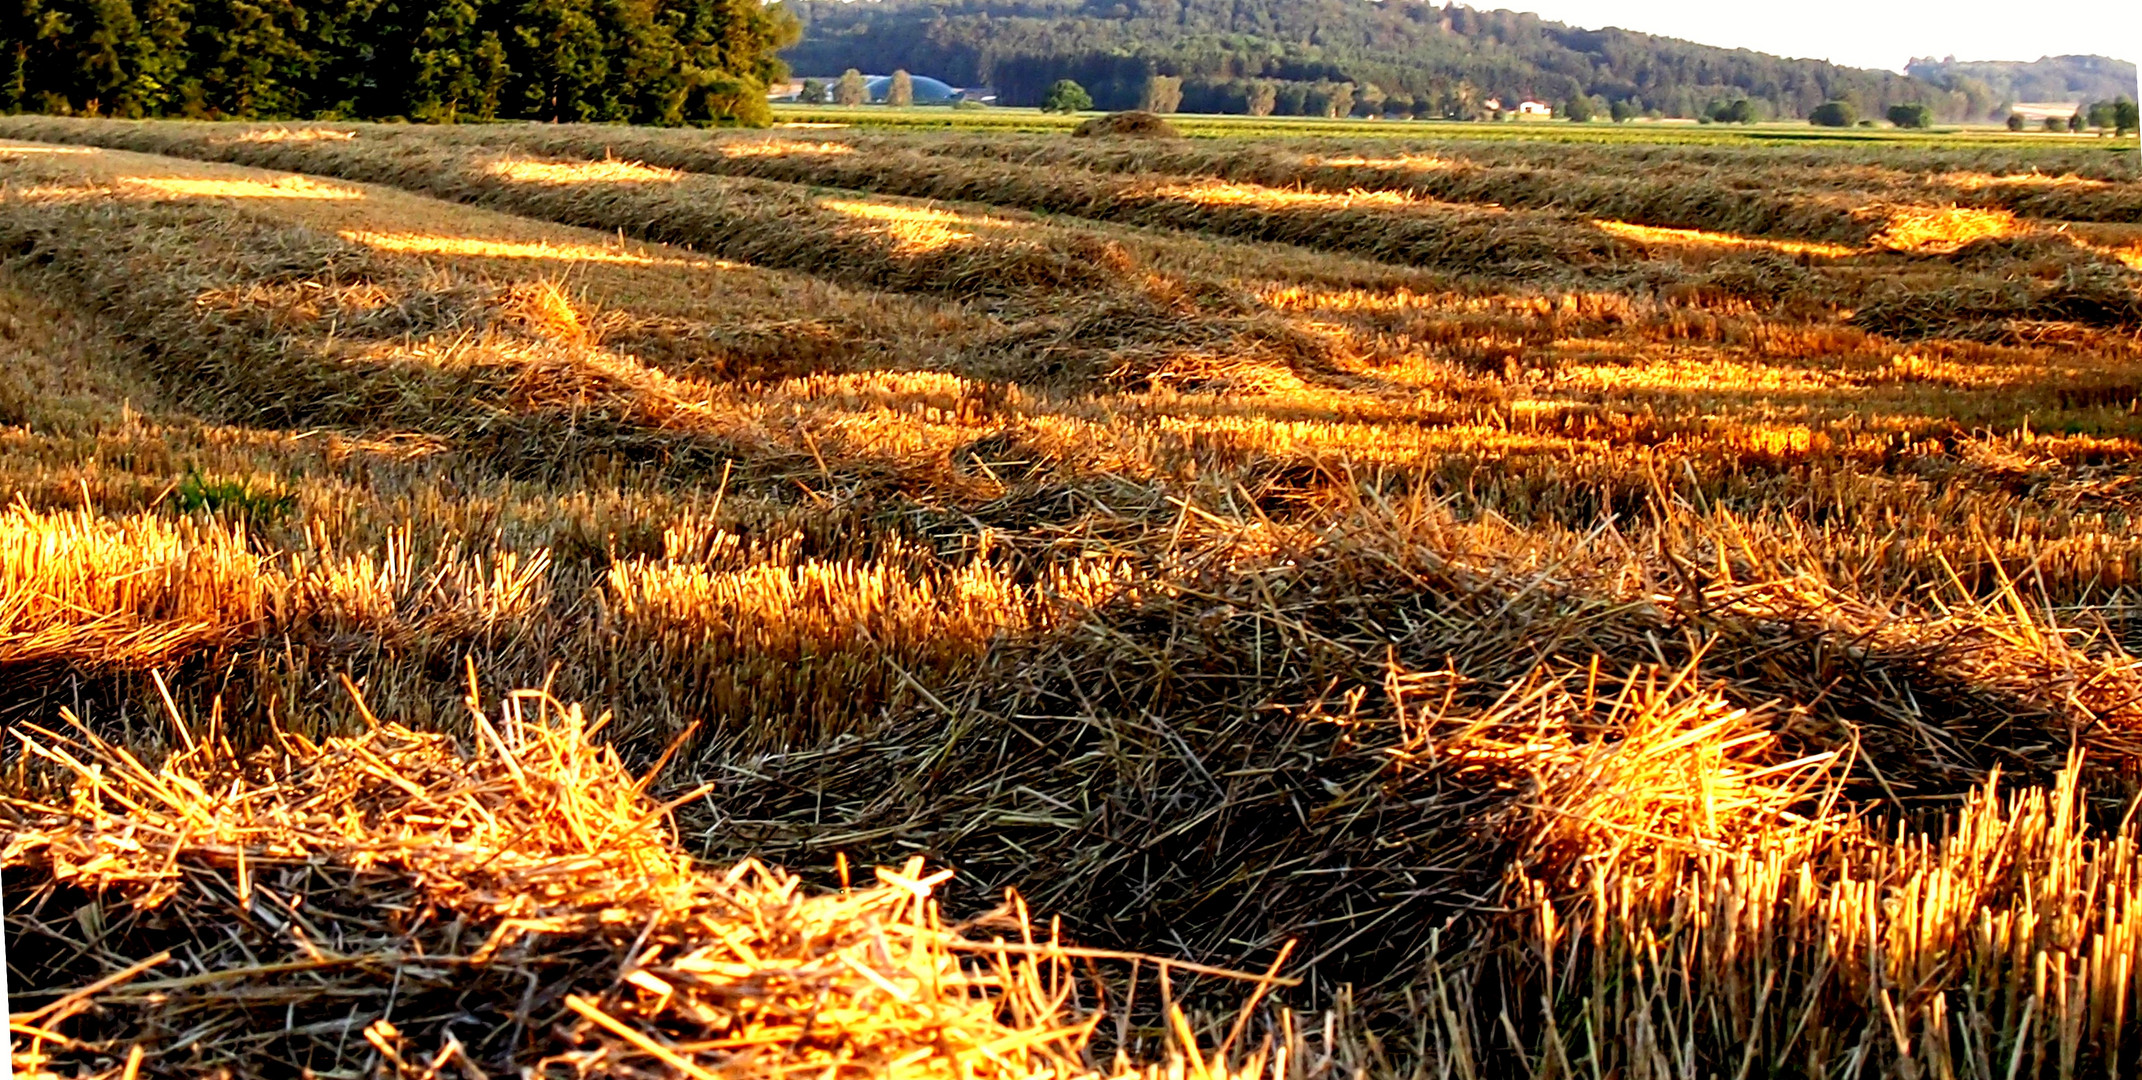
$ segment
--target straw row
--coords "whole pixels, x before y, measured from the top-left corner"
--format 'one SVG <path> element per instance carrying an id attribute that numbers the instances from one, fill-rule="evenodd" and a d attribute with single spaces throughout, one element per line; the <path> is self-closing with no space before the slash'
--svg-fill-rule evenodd
<path id="1" fill-rule="evenodd" d="M 1069 948 L 1030 919 L 1015 895 L 991 917 L 954 925 L 932 895 L 951 873 L 926 873 L 919 857 L 861 887 L 824 893 L 749 859 L 723 870 L 699 868 L 680 853 L 665 816 L 687 797 L 658 805 L 644 793 L 653 775 L 636 777 L 589 738 L 605 724 L 535 692 L 508 696 L 496 724 L 477 712 L 469 743 L 388 724 L 318 744 L 290 735 L 257 756 L 236 756 L 218 730 L 169 716 L 188 748 L 154 768 L 85 729 L 27 734 L 26 751 L 72 775 L 72 799 L 51 805 L 9 799 L 7 929 L 17 982 L 10 1023 L 20 1076 L 266 1075 L 296 1071 L 395 1076 L 557 1075 L 1074 1077 L 1133 1073 L 1090 1052 L 1111 988 L 1089 975 L 1094 953 Z M 1179 1007 L 1166 1003 L 1177 1064 L 1204 1076 L 1207 1061 Z M 1221 1046 L 1253 1075 L 1263 1073 L 1272 1044 Z"/>

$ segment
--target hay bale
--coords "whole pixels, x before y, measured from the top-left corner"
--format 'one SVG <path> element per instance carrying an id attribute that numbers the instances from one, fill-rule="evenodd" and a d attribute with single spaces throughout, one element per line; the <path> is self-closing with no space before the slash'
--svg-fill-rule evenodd
<path id="1" fill-rule="evenodd" d="M 1114 136 L 1144 138 L 1182 138 L 1181 133 L 1171 124 L 1160 116 L 1149 112 L 1134 110 L 1114 113 L 1090 119 L 1079 125 L 1072 133 L 1074 137 Z"/>

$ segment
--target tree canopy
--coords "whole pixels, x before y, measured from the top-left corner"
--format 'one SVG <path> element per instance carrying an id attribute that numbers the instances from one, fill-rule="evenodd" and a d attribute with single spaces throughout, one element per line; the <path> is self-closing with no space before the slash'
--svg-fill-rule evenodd
<path id="1" fill-rule="evenodd" d="M 786 9 L 752 0 L 440 0 L 402 5 L 386 0 L 7 0 L 0 13 L 0 109 L 124 117 L 341 118 L 609 120 L 659 124 L 765 122 L 765 87 L 788 74 L 776 51 L 797 41 L 799 26 Z"/>
<path id="2" fill-rule="evenodd" d="M 2095 102 L 2086 109 L 2086 121 L 2090 127 L 2115 130 L 2121 136 L 2137 129 L 2138 123 L 2137 103 L 2131 98 L 2122 96 L 2114 99 Z"/>
<path id="3" fill-rule="evenodd" d="M 1093 108 L 1094 103 L 1089 93 L 1074 80 L 1064 79 L 1053 85 L 1040 106 L 1046 111 L 1066 113 L 1073 113 Z"/>
<path id="4" fill-rule="evenodd" d="M 1912 103 L 1893 106 L 1887 111 L 1887 119 L 1897 128 L 1922 129 L 1930 127 L 1933 122 L 1932 111 L 1922 104 Z"/>
<path id="5" fill-rule="evenodd" d="M 1822 104 L 1809 112 L 1809 122 L 1817 126 L 1832 127 L 1850 127 L 1858 120 L 1857 110 L 1847 101 L 1833 101 Z"/>

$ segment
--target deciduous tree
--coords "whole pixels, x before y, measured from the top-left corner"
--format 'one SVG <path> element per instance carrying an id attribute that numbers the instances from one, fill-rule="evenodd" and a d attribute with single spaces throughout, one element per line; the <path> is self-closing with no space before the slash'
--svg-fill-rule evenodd
<path id="1" fill-rule="evenodd" d="M 1093 108 L 1092 98 L 1085 88 L 1073 80 L 1063 79 L 1053 85 L 1041 106 L 1046 112 L 1075 113 Z"/>

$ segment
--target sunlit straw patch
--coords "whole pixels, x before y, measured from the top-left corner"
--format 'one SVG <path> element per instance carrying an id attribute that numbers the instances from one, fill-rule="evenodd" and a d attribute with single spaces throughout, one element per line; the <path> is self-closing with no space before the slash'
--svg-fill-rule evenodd
<path id="1" fill-rule="evenodd" d="M 1826 258 L 1844 258 L 1856 253 L 1855 249 L 1840 244 L 1772 239 L 1701 230 L 1649 226 L 1620 221 L 1600 219 L 1594 222 L 1600 229 L 1620 239 L 1642 245 L 1692 248 L 1715 247 L 1768 250 L 1791 255 L 1805 255 Z"/>
<path id="2" fill-rule="evenodd" d="M 728 158 L 801 156 L 835 156 L 852 154 L 856 151 L 852 145 L 833 142 L 812 142 L 781 140 L 762 141 L 725 144 L 721 148 L 721 153 Z"/>
<path id="3" fill-rule="evenodd" d="M 1897 209 L 1889 214 L 1887 226 L 1871 239 L 1874 246 L 1902 252 L 1929 254 L 1952 253 L 1973 242 L 2016 235 L 2024 230 L 2013 214 L 2006 210 L 1959 207 L 1934 207 L 1912 206 Z"/>
<path id="4" fill-rule="evenodd" d="M 269 128 L 249 131 L 239 134 L 234 141 L 246 143 L 306 142 L 327 141 L 349 141 L 357 138 L 357 132 L 328 128 Z"/>
<path id="5" fill-rule="evenodd" d="M 845 215 L 884 226 L 895 239 L 898 253 L 910 254 L 935 250 L 974 240 L 976 235 L 962 226 L 984 224 L 952 212 L 920 208 L 841 200 L 823 200 L 820 205 Z"/>
<path id="6" fill-rule="evenodd" d="M 656 168 L 633 162 L 609 160 L 582 162 L 551 162 L 527 160 L 508 160 L 495 163 L 490 170 L 494 176 L 516 182 L 563 185 L 618 183 L 674 183 L 684 179 L 684 174 L 674 170 Z"/>
<path id="7" fill-rule="evenodd" d="M 1817 433 L 1805 426 L 1786 424 L 1748 424 L 1734 426 L 1733 436 L 1749 454 L 1774 458 L 1787 458 L 1804 456 L 1819 448 L 1825 440 Z"/>
<path id="8" fill-rule="evenodd" d="M 415 233 L 381 233 L 351 230 L 338 234 L 345 240 L 383 251 L 410 255 L 616 264 L 637 266 L 712 269 L 716 266 L 711 260 L 655 257 L 622 247 L 540 241 L 529 242 Z"/>
<path id="9" fill-rule="evenodd" d="M 1407 289 L 1325 289 L 1291 285 L 1271 285 L 1260 289 L 1256 295 L 1259 303 L 1283 311 L 1320 312 L 1338 313 L 1424 311 L 1446 307 L 1451 301 L 1446 295 L 1417 293 Z"/>
<path id="10" fill-rule="evenodd" d="M 1312 156 L 1303 160 L 1306 165 L 1336 168 L 1445 170 L 1455 168 L 1459 163 L 1447 158 L 1431 155 L 1400 154 L 1394 156 L 1370 157 L 1357 155 L 1347 156 L 1319 157 Z"/>
<path id="11" fill-rule="evenodd" d="M 1302 208 L 1340 209 L 1358 206 L 1397 207 L 1416 205 L 1416 201 L 1399 192 L 1357 190 L 1344 193 L 1330 193 L 1281 189 L 1257 185 L 1208 181 L 1190 184 L 1172 185 L 1158 189 L 1159 196 L 1207 206 L 1233 205 L 1275 209 Z"/>
<path id="12" fill-rule="evenodd" d="M 2112 182 L 2071 175 L 2053 175 L 2038 173 L 2028 173 L 1997 175 L 1967 172 L 1941 175 L 1936 180 L 1967 190 L 1980 190 L 1993 187 L 2026 187 L 2087 190 L 2100 190 L 2113 187 Z"/>
<path id="13" fill-rule="evenodd" d="M 366 197 L 361 190 L 344 185 L 326 183 L 303 176 L 285 176 L 270 180 L 242 178 L 162 177 L 129 176 L 119 178 L 118 184 L 130 192 L 154 197 L 240 199 L 356 200 Z"/>

